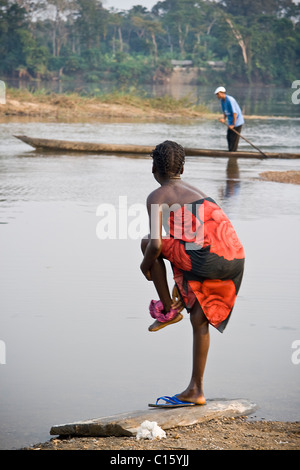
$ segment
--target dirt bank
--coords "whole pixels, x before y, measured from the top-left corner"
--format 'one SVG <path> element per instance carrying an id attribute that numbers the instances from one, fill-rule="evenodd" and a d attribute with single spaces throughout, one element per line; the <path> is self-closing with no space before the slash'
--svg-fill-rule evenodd
<path id="1" fill-rule="evenodd" d="M 282 422 L 252 421 L 243 416 L 238 418 L 227 418 L 212 420 L 206 423 L 183 427 L 175 428 L 166 432 L 166 438 L 159 440 L 138 440 L 134 437 L 81 437 L 71 437 L 67 439 L 56 438 L 21 450 L 130 450 L 134 451 L 153 450 L 176 450 L 180 451 L 189 450 L 300 450 L 300 422 Z"/>
<path id="2" fill-rule="evenodd" d="M 195 106 L 191 104 L 186 100 L 176 100 L 168 97 L 152 99 L 141 98 L 128 95 L 112 95 L 101 97 L 82 97 L 77 94 L 64 95 L 62 94 L 33 94 L 27 91 L 17 91 L 15 90 L 7 93 L 5 105 L 0 105 L 0 117 L 25 116 L 32 118 L 40 118 L 53 121 L 60 121 L 64 120 L 79 121 L 107 119 L 113 118 L 118 119 L 148 120 L 196 118 L 202 118 L 209 113 L 204 106 Z"/>
<path id="3" fill-rule="evenodd" d="M 269 171 L 263 172 L 259 175 L 261 179 L 276 182 L 285 183 L 296 184 L 300 184 L 300 171 L 295 171 L 291 170 L 289 171 Z"/>
<path id="4" fill-rule="evenodd" d="M 92 120 L 116 119 L 156 121 L 173 120 L 208 119 L 218 119 L 222 113 L 212 113 L 203 104 L 196 105 L 190 102 L 188 98 L 184 98 L 177 100 L 168 96 L 153 98 L 142 98 L 137 96 L 114 94 L 104 96 L 84 97 L 78 94 L 32 93 L 27 90 L 9 90 L 6 94 L 6 104 L 0 104 L 0 119 L 16 117 L 26 117 L 32 119 L 42 119 L 46 121 L 67 121 L 78 122 Z M 280 119 L 272 116 L 245 116 L 246 119 Z"/>

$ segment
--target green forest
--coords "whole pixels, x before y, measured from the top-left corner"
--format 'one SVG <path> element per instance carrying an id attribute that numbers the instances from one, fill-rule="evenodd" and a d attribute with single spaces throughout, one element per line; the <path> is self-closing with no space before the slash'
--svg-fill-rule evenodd
<path id="1" fill-rule="evenodd" d="M 70 80 L 78 76 L 88 82 L 98 82 L 102 80 L 115 81 L 121 85 L 137 85 L 162 81 L 172 70 L 172 60 L 191 61 L 193 67 L 199 68 L 199 84 L 210 83 L 213 74 L 223 80 L 253 84 L 289 84 L 300 77 L 300 5 L 290 0 L 172 0 L 158 1 L 150 11 L 139 4 L 128 10 L 121 11 L 106 8 L 105 3 L 98 0 L 0 0 L 0 79 L 17 78 L 25 80 Z M 214 70 L 215 63 L 222 63 L 222 70 Z"/>

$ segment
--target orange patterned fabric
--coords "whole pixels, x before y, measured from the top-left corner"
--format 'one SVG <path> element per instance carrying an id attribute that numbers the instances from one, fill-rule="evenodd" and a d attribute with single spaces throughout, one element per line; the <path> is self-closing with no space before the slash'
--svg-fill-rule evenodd
<path id="1" fill-rule="evenodd" d="M 226 326 L 235 303 L 243 275 L 245 253 L 243 247 L 230 221 L 219 206 L 210 198 L 205 198 L 178 209 L 169 216 L 169 234 L 163 238 L 162 256 L 170 261 L 173 269 L 174 279 L 186 307 L 189 312 L 197 299 L 210 324 L 222 332 Z"/>

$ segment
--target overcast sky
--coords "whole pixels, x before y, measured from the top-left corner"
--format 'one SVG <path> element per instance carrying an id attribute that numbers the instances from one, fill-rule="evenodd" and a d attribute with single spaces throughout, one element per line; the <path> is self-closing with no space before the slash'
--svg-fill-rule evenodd
<path id="1" fill-rule="evenodd" d="M 119 10 L 127 10 L 131 9 L 134 5 L 141 5 L 145 7 L 149 10 L 159 1 L 157 0 L 102 0 L 103 5 L 105 8 L 109 8 L 113 7 Z"/>

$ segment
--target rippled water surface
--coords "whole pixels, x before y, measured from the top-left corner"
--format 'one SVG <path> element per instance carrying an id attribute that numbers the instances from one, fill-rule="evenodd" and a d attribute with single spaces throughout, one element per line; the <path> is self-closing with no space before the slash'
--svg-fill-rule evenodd
<path id="1" fill-rule="evenodd" d="M 181 392 L 187 385 L 191 375 L 192 337 L 188 315 L 179 323 L 154 334 L 146 330 L 151 321 L 148 311 L 149 301 L 156 296 L 153 286 L 144 279 L 139 270 L 141 260 L 140 239 L 120 239 L 118 219 L 116 239 L 101 240 L 95 235 L 98 222 L 97 209 L 102 203 L 112 204 L 119 218 L 121 195 L 129 208 L 134 204 L 144 204 L 148 193 L 157 187 L 151 173 L 151 159 L 144 157 L 136 158 L 86 154 L 42 153 L 17 140 L 14 135 L 25 134 L 38 137 L 101 142 L 155 145 L 168 138 L 189 147 L 226 148 L 225 132 L 219 123 L 200 121 L 190 124 L 150 123 L 96 123 L 92 124 L 13 122 L 0 124 L 0 229 L 1 251 L 0 339 L 6 348 L 5 364 L 0 364 L 0 448 L 15 448 L 49 439 L 49 430 L 52 425 L 143 408 L 158 396 Z M 254 417 L 276 420 L 300 420 L 300 364 L 295 363 L 293 343 L 300 340 L 300 245 L 300 186 L 259 181 L 258 173 L 268 170 L 300 170 L 300 160 L 263 160 L 187 157 L 184 178 L 218 201 L 232 221 L 246 250 L 246 270 L 239 296 L 228 326 L 223 335 L 211 328 L 211 345 L 205 376 L 206 397 L 248 398 L 259 405 Z M 269 120 L 249 120 L 243 134 L 264 151 L 299 152 L 299 119 Z M 247 142 L 241 142 L 240 149 L 249 149 Z"/>

